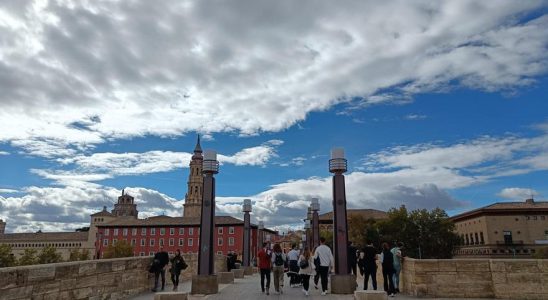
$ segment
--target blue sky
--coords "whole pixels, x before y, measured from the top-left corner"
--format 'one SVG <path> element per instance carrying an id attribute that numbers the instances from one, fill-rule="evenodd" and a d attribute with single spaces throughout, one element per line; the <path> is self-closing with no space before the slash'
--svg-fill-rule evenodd
<path id="1" fill-rule="evenodd" d="M 386 209 L 404 204 L 411 209 L 442 207 L 452 214 L 500 201 L 522 201 L 532 194 L 538 200 L 546 199 L 548 171 L 548 29 L 547 1 L 457 1 L 422 2 L 390 1 L 381 4 L 367 1 L 338 3 L 237 1 L 229 6 L 208 1 L 168 1 L 160 3 L 47 3 L 43 1 L 14 1 L 0 4 L 0 147 L 0 218 L 8 221 L 8 231 L 71 230 L 89 222 L 89 214 L 113 203 L 123 187 L 136 197 L 142 217 L 160 214 L 181 215 L 185 195 L 189 159 L 198 135 L 202 135 L 202 148 L 217 149 L 222 166 L 217 178 L 217 212 L 239 217 L 243 198 L 253 199 L 253 218 L 274 227 L 298 227 L 311 197 L 319 197 L 322 212 L 330 211 L 330 176 L 327 165 L 330 148 L 344 146 L 349 163 L 347 178 L 348 205 L 352 208 Z"/>

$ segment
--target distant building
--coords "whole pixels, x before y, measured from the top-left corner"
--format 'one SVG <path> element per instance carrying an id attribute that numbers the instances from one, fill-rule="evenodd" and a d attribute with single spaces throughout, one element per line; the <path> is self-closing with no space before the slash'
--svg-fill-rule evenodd
<path id="1" fill-rule="evenodd" d="M 461 240 L 461 245 L 457 248 L 455 253 L 456 257 L 522 257 L 526 258 L 535 253 L 538 248 L 548 246 L 548 202 L 544 201 L 539 202 L 532 199 L 528 199 L 523 202 L 502 202 L 493 204 L 457 215 L 450 218 L 455 224 L 455 229 Z"/>
<path id="2" fill-rule="evenodd" d="M 200 218 L 201 214 L 202 195 L 203 183 L 203 174 L 202 176 L 203 160 L 202 151 L 199 136 L 195 147 L 194 152 L 189 165 L 189 175 L 187 185 L 187 192 L 185 195 L 185 201 L 184 205 L 183 217 L 192 218 Z"/>
<path id="3" fill-rule="evenodd" d="M 378 220 L 387 219 L 388 215 L 386 212 L 374 209 L 347 209 L 347 219 L 350 219 L 354 217 L 360 217 L 366 220 L 371 219 Z M 331 211 L 326 213 L 319 215 L 319 221 L 320 231 L 322 230 L 333 231 L 333 211 Z"/>

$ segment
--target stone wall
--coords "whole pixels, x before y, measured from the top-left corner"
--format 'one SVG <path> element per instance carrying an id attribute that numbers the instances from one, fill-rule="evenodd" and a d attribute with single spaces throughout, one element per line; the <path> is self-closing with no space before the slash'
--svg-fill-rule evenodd
<path id="1" fill-rule="evenodd" d="M 155 277 L 147 271 L 151 261 L 152 257 L 132 257 L 126 258 L 95 260 L 5 268 L 0 268 L 0 300 L 23 299 L 121 299 L 138 294 L 151 288 Z M 190 267 L 181 274 L 184 281 L 190 279 L 197 269 L 197 254 L 185 254 L 184 257 Z M 226 271 L 226 261 L 224 256 L 218 255 L 215 262 L 217 272 Z M 169 273 L 165 275 L 169 282 Z"/>
<path id="2" fill-rule="evenodd" d="M 473 298 L 537 299 L 548 299 L 548 260 L 521 259 L 517 260 L 507 259 L 455 259 L 441 260 L 431 259 L 419 260 L 406 258 L 402 270 L 403 292 L 415 296 L 438 297 Z"/>

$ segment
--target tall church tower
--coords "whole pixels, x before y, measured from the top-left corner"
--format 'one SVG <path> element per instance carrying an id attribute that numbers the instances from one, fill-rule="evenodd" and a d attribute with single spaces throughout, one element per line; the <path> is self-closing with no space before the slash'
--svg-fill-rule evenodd
<path id="1" fill-rule="evenodd" d="M 201 215 L 202 194 L 203 184 L 203 177 L 202 173 L 203 161 L 202 151 L 200 143 L 200 138 L 198 137 L 197 143 L 189 166 L 189 170 L 188 189 L 185 198 L 183 217 L 200 217 Z"/>
<path id="2" fill-rule="evenodd" d="M 117 217 L 122 216 L 128 216 L 136 218 L 138 218 L 138 211 L 136 206 L 137 206 L 134 202 L 134 197 L 131 196 L 126 193 L 125 194 L 123 189 L 122 191 L 122 195 L 118 197 L 118 202 L 114 205 L 114 209 L 112 210 L 112 214 Z"/>

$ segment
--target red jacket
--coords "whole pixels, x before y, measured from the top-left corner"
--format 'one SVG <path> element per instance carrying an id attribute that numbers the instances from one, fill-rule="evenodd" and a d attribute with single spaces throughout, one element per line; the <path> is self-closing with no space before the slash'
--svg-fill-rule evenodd
<path id="1" fill-rule="evenodd" d="M 260 269 L 271 269 L 271 250 L 263 248 L 259 251 L 257 256 L 258 258 L 258 265 Z"/>

